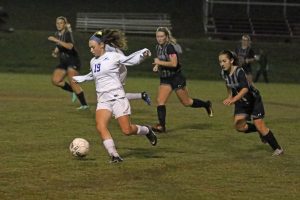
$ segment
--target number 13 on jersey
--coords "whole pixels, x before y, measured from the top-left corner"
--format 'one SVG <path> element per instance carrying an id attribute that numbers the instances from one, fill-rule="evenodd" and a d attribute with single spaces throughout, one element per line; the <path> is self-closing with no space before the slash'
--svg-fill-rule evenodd
<path id="1" fill-rule="evenodd" d="M 94 69 L 93 72 L 95 73 L 100 71 L 100 68 L 101 64 L 99 63 L 94 65 Z"/>

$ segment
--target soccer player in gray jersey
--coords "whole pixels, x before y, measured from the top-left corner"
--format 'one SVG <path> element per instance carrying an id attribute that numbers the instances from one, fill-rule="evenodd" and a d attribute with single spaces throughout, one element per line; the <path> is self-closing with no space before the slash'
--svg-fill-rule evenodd
<path id="1" fill-rule="evenodd" d="M 224 50 L 219 53 L 219 63 L 222 69 L 221 73 L 222 77 L 225 81 L 228 93 L 228 96 L 223 102 L 224 105 L 229 106 L 235 104 L 234 117 L 234 121 L 235 127 L 237 131 L 246 133 L 257 132 L 259 133 L 263 142 L 267 143 L 271 146 L 274 151 L 272 156 L 277 156 L 283 154 L 283 149 L 281 148 L 272 132 L 265 124 L 263 119 L 265 114 L 262 99 L 259 93 L 259 91 L 250 84 L 247 79 L 244 70 L 240 67 L 237 66 L 238 60 L 236 54 L 228 50 Z M 253 120 L 253 123 L 247 122 L 250 116 Z"/>
<path id="2" fill-rule="evenodd" d="M 255 56 L 254 50 L 252 49 L 251 44 L 251 40 L 250 36 L 246 34 L 242 36 L 241 45 L 235 49 L 235 52 L 237 55 L 239 63 L 238 62 L 239 66 L 243 68 L 246 74 L 246 76 L 249 82 L 252 83 L 253 76 L 252 75 L 252 69 L 251 64 L 255 62 L 254 56 Z"/>
<path id="3" fill-rule="evenodd" d="M 80 60 L 77 52 L 74 46 L 74 41 L 73 39 L 70 25 L 65 17 L 61 16 L 56 18 L 56 23 L 57 31 L 54 36 L 48 36 L 48 40 L 56 44 L 54 51 L 52 53 L 53 58 L 59 57 L 60 62 L 57 66 L 53 73 L 52 77 L 52 81 L 53 85 L 61 88 L 64 90 L 72 93 L 72 100 L 73 102 L 78 98 L 81 104 L 78 110 L 83 110 L 89 108 L 85 99 L 84 93 L 81 87 L 76 83 L 72 81 L 72 77 L 79 74 L 80 66 Z M 64 80 L 67 76 L 69 83 Z"/>
<path id="4" fill-rule="evenodd" d="M 166 132 L 166 104 L 169 97 L 174 90 L 178 98 L 183 105 L 187 107 L 198 108 L 205 108 L 207 112 L 209 117 L 213 117 L 212 104 L 210 101 L 203 101 L 199 99 L 194 98 L 190 98 L 186 84 L 186 79 L 183 75 L 181 71 L 181 66 L 178 54 L 180 50 L 175 49 L 179 49 L 175 39 L 172 35 L 168 28 L 164 27 L 159 27 L 156 32 L 156 39 L 158 44 L 156 45 L 157 56 L 154 60 L 153 64 L 154 66 L 153 71 L 159 73 L 160 79 L 160 85 L 158 90 L 157 101 L 157 111 L 158 119 L 159 123 L 153 127 L 153 130 L 159 132 Z"/>

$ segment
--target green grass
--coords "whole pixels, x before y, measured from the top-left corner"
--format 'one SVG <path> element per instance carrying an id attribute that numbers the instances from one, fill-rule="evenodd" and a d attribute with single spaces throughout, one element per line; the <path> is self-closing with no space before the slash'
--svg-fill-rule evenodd
<path id="1" fill-rule="evenodd" d="M 300 125 L 299 84 L 257 84 L 263 96 L 267 115 L 265 121 L 273 131 L 286 152 L 284 156 L 273 158 L 270 147 L 262 144 L 256 134 L 244 135 L 235 131 L 232 125 L 232 108 L 221 105 L 226 93 L 223 82 L 191 80 L 187 82 L 191 96 L 214 101 L 215 118 L 210 119 L 203 110 L 183 108 L 173 94 L 167 105 L 167 123 L 168 133 L 159 135 L 158 147 L 152 147 L 145 138 L 136 136 L 128 137 L 122 135 L 115 120 L 111 123 L 110 128 L 120 153 L 125 159 L 122 164 L 112 165 L 108 163 L 108 156 L 95 129 L 94 115 L 96 102 L 93 82 L 82 84 L 92 110 L 80 112 L 75 109 L 78 104 L 72 104 L 70 95 L 50 84 L 50 75 L 31 74 L 0 73 L 0 149 L 2 153 L 0 165 L 0 200 L 13 199 L 127 199 L 196 199 L 263 199 L 299 199 L 300 177 L 299 143 L 300 139 L 299 131 Z M 154 124 L 156 120 L 156 108 L 139 101 L 132 101 L 132 121 L 136 123 L 147 123 Z M 158 79 L 129 77 L 126 87 L 127 92 L 148 90 L 154 101 L 158 83 Z M 74 137 L 83 137 L 91 143 L 90 153 L 85 160 L 77 160 L 70 155 L 68 147 Z"/>

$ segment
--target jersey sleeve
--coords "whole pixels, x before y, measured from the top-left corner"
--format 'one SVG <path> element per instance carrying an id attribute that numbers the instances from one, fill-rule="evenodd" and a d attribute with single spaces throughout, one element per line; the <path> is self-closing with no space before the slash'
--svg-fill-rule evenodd
<path id="1" fill-rule="evenodd" d="M 146 49 L 143 49 L 139 51 L 133 53 L 128 56 L 125 56 L 121 54 L 117 53 L 115 54 L 119 54 L 119 64 L 122 64 L 128 66 L 136 65 L 142 62 L 145 58 L 143 54 L 145 54 L 143 53 L 147 51 L 151 52 L 149 50 L 145 48 Z"/>
<path id="2" fill-rule="evenodd" d="M 67 31 L 65 34 L 65 42 L 68 43 L 72 43 L 73 44 L 74 43 L 72 35 L 73 34 Z"/>
<path id="3" fill-rule="evenodd" d="M 240 88 L 248 88 L 248 83 L 245 72 L 241 69 L 238 69 L 237 74 L 237 78 Z"/>
<path id="4" fill-rule="evenodd" d="M 248 57 L 249 58 L 254 58 L 255 54 L 254 50 L 252 48 L 249 50 Z"/>
<path id="5" fill-rule="evenodd" d="M 168 55 L 177 54 L 177 53 L 173 45 L 171 44 L 168 45 L 166 50 Z"/>

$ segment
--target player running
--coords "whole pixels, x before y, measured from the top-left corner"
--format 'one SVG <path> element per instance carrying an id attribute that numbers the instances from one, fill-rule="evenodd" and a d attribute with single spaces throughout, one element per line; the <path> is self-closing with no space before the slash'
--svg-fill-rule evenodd
<path id="1" fill-rule="evenodd" d="M 259 92 L 253 85 L 249 83 L 244 72 L 243 68 L 237 66 L 238 59 L 234 53 L 230 51 L 226 50 L 219 53 L 219 63 L 222 69 L 221 74 L 226 83 L 228 93 L 228 97 L 223 101 L 223 104 L 229 106 L 235 104 L 234 117 L 234 121 L 235 127 L 237 131 L 246 133 L 257 132 L 259 133 L 263 142 L 267 143 L 271 146 L 274 151 L 272 155 L 277 156 L 283 154 L 283 149 L 279 145 L 275 137 L 270 129 L 266 127 L 265 123 L 263 120 L 265 114 L 262 99 Z M 247 120 L 253 118 L 253 123 L 247 122 Z"/>
<path id="2" fill-rule="evenodd" d="M 156 136 L 150 127 L 140 125 L 132 124 L 130 120 L 131 109 L 129 101 L 126 97 L 124 89 L 120 79 L 120 69 L 121 65 L 129 66 L 138 64 L 151 55 L 149 49 L 144 49 L 136 52 L 128 56 L 115 52 L 106 52 L 105 47 L 107 44 L 111 31 L 104 32 L 99 31 L 90 37 L 89 43 L 90 51 L 95 57 L 91 59 L 90 66 L 91 72 L 84 76 L 76 76 L 72 78 L 78 83 L 90 80 L 94 80 L 95 81 L 97 96 L 96 121 L 96 128 L 100 135 L 103 141 L 103 144 L 111 158 L 111 163 L 122 162 L 123 160 L 118 153 L 108 127 L 111 117 L 114 116 L 117 120 L 122 131 L 126 135 L 145 135 L 153 146 L 157 145 L 157 140 Z M 113 39 L 122 43 L 119 36 Z"/>
<path id="3" fill-rule="evenodd" d="M 158 73 L 160 77 L 160 84 L 158 89 L 157 102 L 157 114 L 159 123 L 155 126 L 153 128 L 154 131 L 162 133 L 162 132 L 166 132 L 166 104 L 169 97 L 174 90 L 178 98 L 183 105 L 187 107 L 198 108 L 204 107 L 207 112 L 209 117 L 213 117 L 212 103 L 209 101 L 203 101 L 199 99 L 194 98 L 190 98 L 186 84 L 186 78 L 183 76 L 181 66 L 178 55 L 179 51 L 174 48 L 177 47 L 176 39 L 172 35 L 170 31 L 167 27 L 159 27 L 156 32 L 156 39 L 158 44 L 156 45 L 157 56 L 154 60 L 153 64 L 154 66 L 153 71 Z"/>
<path id="4" fill-rule="evenodd" d="M 55 43 L 56 46 L 52 54 L 53 57 L 59 57 L 60 61 L 59 65 L 55 69 L 52 76 L 52 82 L 54 86 L 60 87 L 64 90 L 72 93 L 72 99 L 73 103 L 76 99 L 76 95 L 82 105 L 76 109 L 81 110 L 88 109 L 89 107 L 85 99 L 84 93 L 81 87 L 76 83 L 71 81 L 73 76 L 78 75 L 81 65 L 77 50 L 75 49 L 74 44 L 73 38 L 70 25 L 65 17 L 61 16 L 56 18 L 56 23 L 57 31 L 54 36 L 48 36 L 48 40 Z M 64 81 L 65 77 L 68 77 L 69 83 Z"/>

